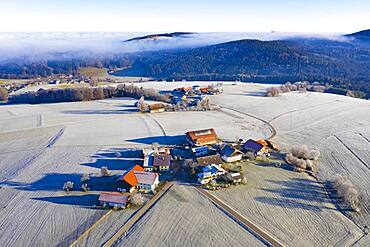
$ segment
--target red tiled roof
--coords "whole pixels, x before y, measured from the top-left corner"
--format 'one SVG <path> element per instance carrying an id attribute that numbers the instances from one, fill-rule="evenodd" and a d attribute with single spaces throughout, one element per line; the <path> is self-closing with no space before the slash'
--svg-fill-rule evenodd
<path id="1" fill-rule="evenodd" d="M 125 205 L 126 204 L 128 200 L 129 194 L 122 194 L 118 192 L 101 192 L 98 200 L 102 202 L 107 202 L 123 204 Z"/>
<path id="2" fill-rule="evenodd" d="M 165 105 L 161 103 L 154 103 L 156 104 L 149 105 L 149 109 L 152 110 L 164 109 L 165 107 Z"/>
<path id="3" fill-rule="evenodd" d="M 211 129 L 207 129 L 194 131 L 190 131 L 186 133 L 186 134 L 191 141 L 193 142 L 201 145 L 204 144 L 211 142 L 216 142 L 218 139 L 217 135 L 214 129 L 212 127 Z"/>
<path id="4" fill-rule="evenodd" d="M 144 167 L 143 169 L 140 165 L 135 165 L 134 167 L 130 169 L 127 173 L 122 176 L 122 180 L 124 181 L 132 187 L 136 186 L 138 182 L 137 176 L 136 178 L 134 171 L 144 171 Z"/>

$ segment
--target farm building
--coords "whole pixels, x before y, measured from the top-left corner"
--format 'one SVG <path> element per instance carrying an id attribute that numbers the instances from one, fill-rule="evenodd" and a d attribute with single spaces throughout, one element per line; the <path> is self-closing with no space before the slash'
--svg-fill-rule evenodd
<path id="1" fill-rule="evenodd" d="M 153 153 L 149 155 L 145 155 L 144 158 L 143 163 L 143 167 L 145 171 L 154 171 L 156 169 L 153 165 L 154 157 Z"/>
<path id="2" fill-rule="evenodd" d="M 219 142 L 218 136 L 213 128 L 209 129 L 199 130 L 186 132 L 186 139 L 191 145 L 196 146 L 200 146 L 212 144 L 215 144 Z"/>
<path id="3" fill-rule="evenodd" d="M 135 165 L 134 167 L 127 171 L 121 176 L 116 180 L 117 186 L 117 190 L 121 192 L 132 192 L 135 190 L 146 192 L 154 191 L 154 189 L 158 186 L 159 182 L 159 175 L 156 173 L 152 172 L 144 171 L 144 168 L 138 165 Z"/>
<path id="4" fill-rule="evenodd" d="M 262 144 L 255 141 L 251 139 L 250 139 L 244 143 L 242 147 L 244 152 L 253 152 L 255 156 L 266 155 L 268 154 L 268 148 Z"/>
<path id="5" fill-rule="evenodd" d="M 212 180 L 222 175 L 226 174 L 226 170 L 225 170 L 220 166 L 222 165 L 217 165 L 211 164 L 213 165 L 208 165 L 202 169 L 202 172 L 197 174 L 198 178 L 198 182 L 201 184 L 206 184 L 210 182 Z"/>
<path id="6" fill-rule="evenodd" d="M 169 171 L 171 163 L 171 155 L 167 154 L 163 154 L 159 155 L 154 155 L 153 162 L 153 167 L 154 167 L 159 171 Z"/>
<path id="7" fill-rule="evenodd" d="M 159 184 L 159 177 L 158 173 L 149 172 L 141 171 L 136 171 L 135 174 L 137 178 L 138 182 L 136 186 L 136 189 L 140 191 L 147 192 L 153 192 Z"/>
<path id="8" fill-rule="evenodd" d="M 238 172 L 233 172 L 235 173 L 230 173 L 230 174 L 232 178 L 234 183 L 238 183 L 242 182 L 243 176 Z"/>
<path id="9" fill-rule="evenodd" d="M 220 156 L 219 154 L 214 154 L 216 155 L 212 155 L 201 157 L 196 158 L 196 162 L 201 166 L 206 166 L 211 164 L 220 165 L 224 163 L 224 162 Z"/>
<path id="10" fill-rule="evenodd" d="M 98 200 L 101 206 L 105 207 L 124 208 L 127 206 L 129 195 L 128 193 L 124 193 L 124 194 L 117 192 L 101 192 L 99 196 Z"/>
<path id="11" fill-rule="evenodd" d="M 229 145 L 226 145 L 221 149 L 220 154 L 221 152 L 221 157 L 224 161 L 229 162 L 235 162 L 241 160 L 242 158 L 243 153 L 240 151 Z"/>
<path id="12" fill-rule="evenodd" d="M 148 111 L 151 113 L 158 113 L 163 112 L 165 111 L 165 107 L 166 107 L 164 104 L 160 103 L 155 103 L 157 104 L 148 105 Z"/>
<path id="13" fill-rule="evenodd" d="M 208 155 L 208 154 L 210 151 L 209 147 L 205 146 L 201 146 L 203 147 L 196 147 L 192 148 L 192 152 L 195 157 L 199 157 Z"/>

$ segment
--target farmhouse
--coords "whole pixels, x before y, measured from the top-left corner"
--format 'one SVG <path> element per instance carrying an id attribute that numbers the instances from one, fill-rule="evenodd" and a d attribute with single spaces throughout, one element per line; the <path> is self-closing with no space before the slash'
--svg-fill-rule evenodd
<path id="1" fill-rule="evenodd" d="M 214 154 L 216 155 L 212 155 L 201 157 L 196 158 L 196 162 L 201 166 L 206 166 L 211 164 L 220 165 L 224 163 L 224 162 L 220 156 L 219 154 Z"/>
<path id="2" fill-rule="evenodd" d="M 158 186 L 159 182 L 159 175 L 156 173 L 145 171 L 143 170 L 145 169 L 138 165 L 135 165 L 134 167 L 129 170 L 116 180 L 117 186 L 117 190 L 121 192 L 132 192 L 136 189 L 140 191 L 147 192 L 154 191 L 154 189 Z"/>
<path id="3" fill-rule="evenodd" d="M 202 169 L 202 173 L 199 173 L 197 174 L 198 178 L 198 183 L 202 184 L 206 184 L 210 182 L 212 180 L 222 175 L 226 174 L 226 171 L 220 166 L 222 165 L 217 165 L 211 164 L 213 165 L 208 165 Z"/>
<path id="4" fill-rule="evenodd" d="M 240 151 L 229 145 L 226 145 L 221 149 L 220 154 L 221 152 L 221 157 L 224 161 L 229 162 L 235 162 L 241 160 L 242 158 L 243 153 Z"/>
<path id="5" fill-rule="evenodd" d="M 157 104 L 148 105 L 148 111 L 151 113 L 157 113 L 164 112 L 165 110 L 165 105 L 161 103 L 155 103 Z"/>
<path id="6" fill-rule="evenodd" d="M 212 144 L 215 144 L 219 142 L 218 136 L 213 128 L 209 129 L 199 130 L 194 131 L 190 131 L 186 133 L 186 139 L 191 145 L 196 146 L 200 146 Z"/>
<path id="7" fill-rule="evenodd" d="M 242 147 L 244 152 L 252 152 L 255 154 L 253 155 L 259 156 L 268 154 L 268 148 L 262 144 L 255 141 L 251 139 L 250 139 L 244 143 Z"/>
<path id="8" fill-rule="evenodd" d="M 125 208 L 127 205 L 129 194 L 127 193 L 121 194 L 123 193 L 115 192 L 101 192 L 99 197 L 98 200 L 101 206 L 106 207 Z"/>
<path id="9" fill-rule="evenodd" d="M 153 162 L 153 167 L 160 171 L 169 171 L 171 163 L 171 155 L 167 154 L 163 154 L 161 155 L 154 155 Z"/>
<path id="10" fill-rule="evenodd" d="M 159 177 L 158 173 L 149 172 L 141 171 L 136 171 L 135 174 L 138 181 L 136 188 L 137 189 L 140 191 L 147 192 L 154 192 L 154 191 L 159 184 Z"/>
<path id="11" fill-rule="evenodd" d="M 209 151 L 210 151 L 209 148 L 210 147 L 204 146 L 200 147 L 196 147 L 192 148 L 192 152 L 195 157 L 199 157 L 208 155 Z"/>

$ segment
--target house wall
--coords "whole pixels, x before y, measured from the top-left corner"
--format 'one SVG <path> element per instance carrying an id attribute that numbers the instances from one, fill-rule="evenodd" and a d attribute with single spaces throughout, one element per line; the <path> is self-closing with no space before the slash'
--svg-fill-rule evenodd
<path id="1" fill-rule="evenodd" d="M 229 156 L 231 157 L 222 156 L 222 159 L 227 162 L 229 162 L 229 163 L 238 161 L 242 159 L 242 154 L 237 154 L 239 155 Z"/>

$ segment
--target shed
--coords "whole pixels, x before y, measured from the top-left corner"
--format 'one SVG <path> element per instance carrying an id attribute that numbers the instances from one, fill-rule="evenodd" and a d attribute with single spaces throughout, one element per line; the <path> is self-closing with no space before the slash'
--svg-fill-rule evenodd
<path id="1" fill-rule="evenodd" d="M 123 193 L 115 192 L 101 192 L 99 196 L 98 200 L 101 206 L 106 207 L 108 206 L 111 207 L 125 208 L 127 205 L 129 194 L 127 193 L 121 194 Z"/>

